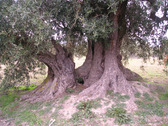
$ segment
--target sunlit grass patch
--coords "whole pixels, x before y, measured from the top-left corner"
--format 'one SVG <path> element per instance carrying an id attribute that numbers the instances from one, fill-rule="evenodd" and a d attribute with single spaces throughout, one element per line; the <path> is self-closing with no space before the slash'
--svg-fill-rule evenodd
<path id="1" fill-rule="evenodd" d="M 0 96 L 0 107 L 4 108 L 5 107 L 15 101 L 15 98 L 18 98 L 18 94 L 17 96 L 14 92 L 11 92 L 5 95 Z"/>
<path id="2" fill-rule="evenodd" d="M 23 122 L 27 122 L 28 124 L 33 126 L 36 125 L 41 125 L 42 124 L 42 120 L 38 118 L 36 114 L 34 112 L 27 110 L 25 110 L 23 111 L 16 115 L 18 116 L 15 118 L 16 122 L 17 125 L 23 123 Z"/>
<path id="3" fill-rule="evenodd" d="M 165 92 L 167 93 L 161 94 L 159 95 L 159 99 L 162 100 L 168 100 L 168 92 Z"/>

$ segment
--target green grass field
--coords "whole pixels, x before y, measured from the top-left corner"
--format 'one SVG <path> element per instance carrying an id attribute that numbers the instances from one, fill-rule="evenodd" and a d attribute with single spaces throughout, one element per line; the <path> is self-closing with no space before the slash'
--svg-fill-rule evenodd
<path id="1" fill-rule="evenodd" d="M 134 58 L 130 58 L 128 61 L 128 62 L 125 66 L 133 71 L 137 73 L 144 78 L 144 80 L 148 82 L 149 83 L 154 84 L 152 83 L 164 85 L 168 85 L 168 75 L 166 75 L 166 74 L 163 70 L 165 69 L 163 65 L 159 65 L 159 63 L 157 59 L 156 58 L 154 63 L 153 59 L 154 58 L 152 58 L 145 63 L 144 63 L 142 59 Z M 85 58 L 86 57 L 81 57 L 83 58 L 75 58 L 74 60 L 76 64 L 76 68 L 80 66 L 84 62 Z"/>
<path id="2" fill-rule="evenodd" d="M 118 93 L 115 93 L 111 90 L 107 91 L 107 95 L 102 98 L 92 100 L 86 99 L 88 100 L 83 99 L 82 101 L 77 97 L 80 91 L 75 89 L 67 88 L 65 95 L 57 99 L 54 99 L 50 101 L 31 103 L 24 101 L 19 100 L 21 94 L 30 90 L 35 89 L 36 85 L 40 84 L 46 75 L 37 75 L 37 78 L 31 78 L 31 86 L 23 86 L 17 87 L 17 92 L 15 92 L 15 88 L 11 88 L 9 94 L 0 95 L 0 126 L 7 126 L 7 124 L 13 126 L 77 126 L 114 126 L 112 125 L 118 126 L 122 125 L 129 126 L 168 126 L 168 88 L 161 88 L 164 87 L 168 87 L 168 76 L 163 72 L 164 66 L 158 64 L 158 62 L 152 63 L 148 60 L 147 63 L 143 63 L 142 59 L 132 58 L 128 62 L 125 66 L 135 72 L 139 74 L 143 77 L 145 82 L 139 82 L 135 85 L 141 89 L 134 94 L 136 100 L 131 101 L 129 96 Z M 85 58 L 83 57 L 79 59 L 75 57 L 76 68 L 80 66 L 84 62 Z M 161 85 L 153 90 L 150 90 L 150 85 Z M 136 108 L 131 104 L 134 104 L 138 107 Z"/>

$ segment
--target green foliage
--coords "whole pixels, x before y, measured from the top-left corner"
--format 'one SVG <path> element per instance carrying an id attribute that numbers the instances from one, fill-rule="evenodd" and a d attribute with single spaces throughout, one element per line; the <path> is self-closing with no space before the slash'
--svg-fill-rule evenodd
<path id="1" fill-rule="evenodd" d="M 45 64 L 39 63 L 37 57 L 39 53 L 47 54 L 50 53 L 54 53 L 51 39 L 55 34 L 57 42 L 62 44 L 66 48 L 69 43 L 73 45 L 68 51 L 77 53 L 82 51 L 86 52 L 86 40 L 92 40 L 95 42 L 102 41 L 107 46 L 108 41 L 113 31 L 118 30 L 120 35 L 118 39 L 122 39 L 124 41 L 121 47 L 122 48 L 121 52 L 125 60 L 127 58 L 131 55 L 135 55 L 141 57 L 145 60 L 151 56 L 158 56 L 168 49 L 167 39 L 163 37 L 167 27 L 162 19 L 167 20 L 167 18 L 155 18 L 156 20 L 152 20 L 149 12 L 153 12 L 162 11 L 163 15 L 166 7 L 166 2 L 155 1 L 154 3 L 139 1 L 130 1 L 128 5 L 125 0 L 97 0 L 74 1 L 60 0 L 47 0 L 43 1 L 37 0 L 1 0 L 0 3 L 0 51 L 0 63 L 5 65 L 5 76 L 2 82 L 2 86 L 6 89 L 18 83 L 23 84 L 28 83 L 30 79 L 30 72 L 37 73 L 45 69 L 35 70 L 36 67 L 42 68 Z M 117 16 L 119 16 L 119 25 L 118 29 L 114 28 L 114 21 L 113 15 L 117 14 L 117 12 L 123 12 Z M 122 9 L 118 11 L 121 7 L 119 6 L 122 5 Z M 123 8 L 127 8 L 124 12 Z"/>
<path id="2" fill-rule="evenodd" d="M 158 101 L 155 101 L 154 104 L 151 100 L 147 101 L 146 99 L 141 100 L 143 101 L 139 100 L 135 101 L 135 102 L 138 106 L 138 107 L 140 110 L 135 113 L 138 115 L 144 117 L 150 115 L 156 115 L 162 117 L 163 117 L 164 113 L 163 111 L 164 105 L 163 104 L 159 104 Z"/>
<path id="3" fill-rule="evenodd" d="M 28 108 L 29 106 L 29 109 L 33 110 L 37 110 L 41 108 L 42 106 L 42 102 L 38 102 L 34 103 L 29 104 Z"/>
<path id="4" fill-rule="evenodd" d="M 74 91 L 74 89 L 72 88 L 67 88 L 66 91 L 68 93 L 73 93 Z"/>
<path id="5" fill-rule="evenodd" d="M 40 116 L 45 114 L 49 112 L 50 112 L 51 108 L 52 107 L 47 106 L 47 108 L 40 110 L 38 113 Z"/>
<path id="6" fill-rule="evenodd" d="M 72 115 L 71 121 L 76 125 L 77 124 L 78 124 L 85 119 L 90 119 L 95 117 L 94 113 L 90 110 L 93 108 L 95 108 L 95 109 L 99 107 L 101 107 L 100 100 L 88 100 L 86 101 L 81 101 L 80 104 L 77 105 L 77 109 L 80 111 L 78 111 Z"/>
<path id="7" fill-rule="evenodd" d="M 106 94 L 112 96 L 113 94 L 113 90 L 107 90 Z"/>
<path id="8" fill-rule="evenodd" d="M 162 100 L 168 100 L 168 92 L 165 93 L 160 95 L 159 94 L 159 99 Z"/>
<path id="9" fill-rule="evenodd" d="M 111 98 L 112 99 L 118 103 L 123 102 L 125 102 L 131 98 L 127 95 L 122 95 L 119 93 L 118 92 L 114 93 L 113 92 L 112 90 L 108 90 L 107 93 L 107 97 Z"/>
<path id="10" fill-rule="evenodd" d="M 160 126 L 168 126 L 168 124 L 163 124 Z"/>
<path id="11" fill-rule="evenodd" d="M 36 114 L 34 114 L 34 112 L 27 110 L 25 110 L 21 112 L 17 115 L 16 119 L 16 123 L 17 125 L 22 123 L 23 122 L 27 122 L 28 124 L 33 126 L 34 125 L 41 125 L 42 123 L 42 121 L 38 118 Z"/>
<path id="12" fill-rule="evenodd" d="M 7 93 L 9 94 L 0 96 L 0 107 L 4 108 L 5 107 L 9 105 L 10 104 L 16 100 L 14 99 L 19 97 L 14 93 Z"/>
<path id="13" fill-rule="evenodd" d="M 127 124 L 131 122 L 131 118 L 129 114 L 127 114 L 126 110 L 122 108 L 108 108 L 106 113 L 106 117 L 107 116 L 111 118 L 115 118 L 115 123 L 120 124 L 118 125 Z"/>
<path id="14" fill-rule="evenodd" d="M 69 96 L 65 96 L 62 98 L 61 99 L 59 102 L 61 105 L 63 103 L 71 97 Z"/>
<path id="15" fill-rule="evenodd" d="M 100 101 L 98 100 L 89 100 L 85 101 L 81 101 L 80 104 L 77 105 L 77 109 L 82 110 L 90 110 L 91 108 L 95 108 L 95 109 L 99 107 L 101 107 Z"/>
<path id="16" fill-rule="evenodd" d="M 141 93 L 139 92 L 138 92 L 134 94 L 135 98 L 140 98 L 141 97 Z"/>
<path id="17" fill-rule="evenodd" d="M 89 110 L 83 110 L 79 111 L 73 114 L 71 120 L 71 121 L 79 123 L 78 122 L 84 121 L 82 120 L 86 119 L 90 119 L 95 117 L 95 115 Z"/>
<path id="18" fill-rule="evenodd" d="M 143 94 L 144 99 L 148 101 L 153 101 L 154 99 L 150 97 L 150 96 L 147 92 Z"/>

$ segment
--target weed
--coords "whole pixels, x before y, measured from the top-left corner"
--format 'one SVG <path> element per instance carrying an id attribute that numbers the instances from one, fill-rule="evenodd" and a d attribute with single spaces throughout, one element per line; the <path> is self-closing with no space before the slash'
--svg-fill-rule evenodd
<path id="1" fill-rule="evenodd" d="M 50 112 L 51 108 L 52 107 L 47 107 L 47 108 L 40 110 L 39 113 L 40 116 L 45 114 L 49 112 Z"/>
<path id="2" fill-rule="evenodd" d="M 117 103 L 114 105 L 112 105 L 112 109 L 113 108 L 116 106 L 119 108 L 125 108 L 126 106 L 126 104 L 122 103 Z"/>
<path id="3" fill-rule="evenodd" d="M 83 110 L 79 111 L 73 114 L 71 119 L 69 119 L 73 122 L 80 122 L 84 119 L 90 119 L 95 117 L 95 115 L 89 110 L 85 111 L 87 110 Z"/>
<path id="4" fill-rule="evenodd" d="M 137 92 L 134 94 L 135 98 L 140 98 L 141 97 L 141 93 L 139 92 Z"/>
<path id="5" fill-rule="evenodd" d="M 141 83 L 136 83 L 139 85 L 141 85 Z"/>
<path id="6" fill-rule="evenodd" d="M 67 95 L 63 97 L 59 102 L 61 105 L 63 103 L 71 97 L 69 96 L 67 96 Z"/>
<path id="7" fill-rule="evenodd" d="M 131 98 L 127 95 L 120 95 L 118 98 L 119 101 L 124 102 L 127 100 L 129 100 Z"/>
<path id="8" fill-rule="evenodd" d="M 73 93 L 74 91 L 74 89 L 72 88 L 67 88 L 66 91 L 68 93 Z"/>
<path id="9" fill-rule="evenodd" d="M 112 96 L 113 94 L 113 90 L 107 90 L 107 93 L 105 94 Z"/>
<path id="10" fill-rule="evenodd" d="M 168 100 L 168 92 L 165 93 L 160 95 L 159 98 L 161 100 Z"/>
<path id="11" fill-rule="evenodd" d="M 45 106 L 50 106 L 54 103 L 50 102 L 47 102 L 46 101 Z"/>
<path id="12" fill-rule="evenodd" d="M 105 112 L 106 116 L 107 116 L 111 118 L 115 118 L 115 123 L 120 124 L 118 125 L 127 124 L 130 122 L 131 122 L 131 118 L 129 114 L 127 114 L 126 110 L 122 108 L 108 108 L 106 114 Z"/>
<path id="13" fill-rule="evenodd" d="M 12 117 L 15 113 L 15 112 L 19 107 L 19 103 L 17 102 L 13 102 L 9 104 L 3 108 L 2 107 L 2 112 L 3 116 L 8 117 Z"/>
<path id="14" fill-rule="evenodd" d="M 148 87 L 146 83 L 145 85 L 143 82 L 143 86 L 146 87 Z"/>
<path id="15" fill-rule="evenodd" d="M 144 102 L 140 100 L 133 101 L 136 102 L 134 103 L 138 105 L 138 107 L 140 107 L 144 106 Z"/>
<path id="16" fill-rule="evenodd" d="M 6 95 L 2 95 L 0 98 L 0 107 L 4 108 L 6 106 L 10 104 L 15 101 L 15 98 L 19 97 L 14 93 L 10 93 Z"/>
<path id="17" fill-rule="evenodd" d="M 168 126 L 168 124 L 162 124 L 162 126 Z"/>
<path id="18" fill-rule="evenodd" d="M 37 103 L 30 104 L 29 108 L 33 110 L 36 110 L 42 107 L 42 103 L 40 102 L 35 102 Z"/>
<path id="19" fill-rule="evenodd" d="M 143 96 L 145 99 L 145 100 L 149 101 L 153 101 L 154 99 L 150 97 L 151 96 L 147 93 L 144 93 Z"/>
<path id="20" fill-rule="evenodd" d="M 142 101 L 135 101 L 135 103 L 139 106 L 137 107 L 141 109 L 139 112 L 138 110 L 136 114 L 140 116 L 152 115 L 156 115 L 162 117 L 163 117 L 164 114 L 163 109 L 163 105 L 158 103 L 157 101 L 154 103 L 146 103 Z"/>
<path id="21" fill-rule="evenodd" d="M 120 102 L 124 102 L 129 99 L 131 98 L 127 95 L 122 95 L 118 92 L 114 93 L 113 92 L 112 90 L 108 90 L 107 92 L 107 96 L 112 99 L 118 103 Z"/>
<path id="22" fill-rule="evenodd" d="M 29 91 L 32 90 L 38 86 L 33 84 L 32 85 L 24 86 L 19 86 L 15 88 L 18 90 L 24 90 L 22 91 L 27 90 Z"/>
<path id="23" fill-rule="evenodd" d="M 16 124 L 21 124 L 22 122 L 26 122 L 30 125 L 36 125 L 34 124 L 39 125 L 43 122 L 31 111 L 25 110 L 21 112 L 17 115 L 16 120 Z"/>
<path id="24" fill-rule="evenodd" d="M 88 110 L 92 108 L 96 108 L 95 109 L 102 106 L 101 105 L 99 102 L 99 100 L 88 100 L 86 101 L 81 101 L 81 102 L 77 107 L 77 109 L 82 110 Z"/>

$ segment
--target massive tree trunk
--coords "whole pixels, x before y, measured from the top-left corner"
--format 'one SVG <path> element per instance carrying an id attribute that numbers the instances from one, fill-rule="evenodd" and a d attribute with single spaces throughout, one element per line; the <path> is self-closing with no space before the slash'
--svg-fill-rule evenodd
<path id="1" fill-rule="evenodd" d="M 73 61 L 72 59 L 72 55 L 67 52 L 61 45 L 54 43 L 54 46 L 56 50 L 56 55 L 54 55 L 50 53 L 42 54 L 44 53 L 38 54 L 38 60 L 44 63 L 48 66 L 48 75 L 46 79 L 44 80 L 42 84 L 37 87 L 33 90 L 22 96 L 23 99 L 27 99 L 29 101 L 40 101 L 58 97 L 64 93 L 67 87 L 68 88 L 74 86 L 75 82 L 74 75 L 75 66 Z"/>
<path id="2" fill-rule="evenodd" d="M 88 78 L 91 67 L 92 62 L 93 58 L 93 50 L 94 46 L 93 48 L 93 43 L 90 39 L 88 42 L 88 50 L 87 55 L 85 61 L 82 66 L 78 67 L 75 71 L 75 74 L 76 78 L 82 78 L 84 81 Z"/>
<path id="3" fill-rule="evenodd" d="M 104 70 L 102 76 L 94 83 L 91 86 L 80 93 L 81 96 L 85 96 L 85 95 L 93 97 L 100 97 L 105 95 L 107 90 L 108 90 L 112 89 L 114 92 L 118 92 L 130 95 L 130 96 L 134 96 L 133 95 L 136 90 L 129 82 L 126 77 L 124 72 L 124 68 L 121 62 L 121 57 L 118 56 L 120 56 L 118 48 L 118 43 L 122 42 L 120 40 L 120 32 L 119 27 L 120 23 L 118 22 L 123 21 L 118 19 L 122 16 L 124 16 L 122 11 L 125 11 L 127 3 L 127 1 L 120 3 L 117 11 L 115 15 L 113 14 L 111 14 L 111 19 L 113 20 L 113 24 L 115 31 L 110 35 L 109 40 L 106 44 L 110 45 L 106 48 L 104 48 L 105 52 L 104 59 L 105 57 L 104 64 Z"/>
<path id="4" fill-rule="evenodd" d="M 104 50 L 103 43 L 101 42 L 95 42 L 97 43 L 93 43 L 94 48 L 92 48 L 93 54 L 93 58 L 91 64 L 90 73 L 89 71 L 88 77 L 84 83 L 84 85 L 88 87 L 98 80 L 99 80 L 103 73 L 104 69 Z"/>

